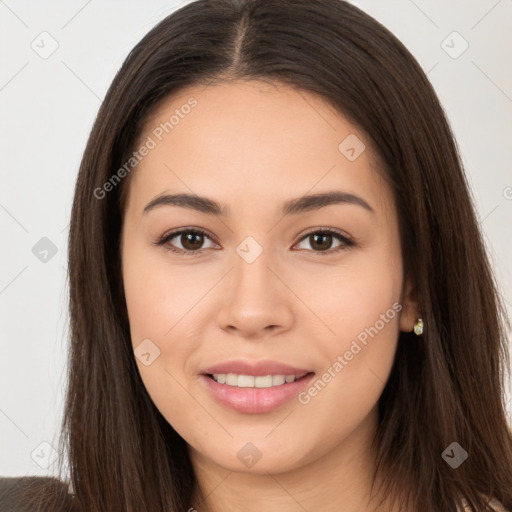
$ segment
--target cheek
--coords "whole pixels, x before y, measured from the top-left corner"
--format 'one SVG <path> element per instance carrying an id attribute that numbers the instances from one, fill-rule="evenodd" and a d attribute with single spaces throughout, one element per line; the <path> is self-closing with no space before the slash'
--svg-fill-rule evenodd
<path id="1" fill-rule="evenodd" d="M 330 336 L 320 336 L 318 349 L 325 355 L 326 365 L 303 397 L 302 403 L 311 403 L 319 422 L 328 420 L 321 414 L 317 415 L 317 406 L 321 409 L 327 404 L 335 405 L 329 414 L 335 424 L 349 423 L 354 426 L 372 409 L 382 392 L 392 367 L 399 333 L 399 320 L 402 307 L 399 302 L 402 279 L 401 259 L 394 251 L 369 251 L 363 258 L 358 254 L 357 263 L 336 268 L 325 287 L 326 292 L 322 296 L 321 317 L 331 330 Z"/>
<path id="2" fill-rule="evenodd" d="M 123 277 L 132 344 L 140 373 L 146 387 L 156 402 L 160 402 L 154 394 L 161 395 L 167 389 L 178 387 L 176 381 L 183 382 L 189 360 L 200 338 L 191 323 L 194 323 L 194 306 L 206 292 L 196 285 L 193 276 L 189 281 L 183 272 L 191 272 L 183 267 L 167 265 L 163 257 L 154 257 L 158 250 L 154 248 L 139 248 L 134 243 L 133 248 L 128 245 L 123 260 Z M 147 358 L 138 357 L 141 353 L 148 354 Z M 154 361 L 146 365 L 147 360 Z"/>
<path id="3" fill-rule="evenodd" d="M 382 243 L 376 247 L 353 253 L 339 265 L 330 267 L 328 272 L 316 273 L 310 278 L 301 277 L 302 284 L 297 281 L 297 289 L 302 286 L 309 287 L 309 295 L 304 287 L 301 292 L 307 298 L 310 309 L 316 312 L 325 325 L 329 327 L 330 335 L 325 337 L 329 345 L 341 350 L 354 338 L 378 322 L 378 329 L 389 332 L 390 323 L 396 329 L 398 322 L 398 314 L 392 305 L 400 300 L 402 281 L 402 269 L 400 256 L 395 249 Z M 391 308 L 389 321 L 383 326 L 379 319 Z"/>
<path id="4" fill-rule="evenodd" d="M 346 340 L 348 336 L 350 339 L 357 338 L 364 342 L 364 334 L 371 330 L 375 336 L 382 333 L 382 337 L 388 337 L 391 326 L 395 332 L 398 326 L 398 314 L 401 307 L 398 303 L 400 296 L 399 278 L 391 272 L 378 272 L 369 270 L 360 276 L 351 275 L 351 283 L 346 283 L 348 293 L 343 295 L 343 305 L 336 322 L 336 332 Z M 374 327 L 380 332 L 375 333 Z"/>
<path id="5" fill-rule="evenodd" d="M 190 327 L 194 317 L 193 307 L 205 292 L 186 279 L 184 267 L 165 265 L 164 258 L 154 258 L 154 249 L 139 248 L 135 245 L 126 249 L 123 258 L 123 277 L 132 344 L 138 369 L 144 385 L 154 404 L 167 419 L 177 419 L 186 411 L 187 423 L 197 415 L 200 421 L 200 413 L 191 406 L 190 395 L 183 387 L 187 377 L 187 364 L 200 336 Z"/>
<path id="6" fill-rule="evenodd" d="M 187 313 L 205 292 L 197 286 L 197 281 L 193 276 L 194 272 L 183 266 L 169 265 L 159 252 L 165 250 L 160 248 L 135 248 L 127 248 L 126 255 L 123 261 L 123 276 L 125 293 L 132 337 L 134 344 L 141 338 L 155 338 L 165 343 L 172 340 L 186 322 Z"/>

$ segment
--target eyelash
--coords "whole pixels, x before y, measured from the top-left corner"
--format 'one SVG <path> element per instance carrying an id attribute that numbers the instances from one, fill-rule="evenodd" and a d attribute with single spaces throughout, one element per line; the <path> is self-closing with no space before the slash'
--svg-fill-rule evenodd
<path id="1" fill-rule="evenodd" d="M 208 249 L 202 249 L 195 251 L 176 249 L 170 245 L 166 245 L 169 241 L 179 235 L 187 233 L 199 234 L 208 238 L 213 241 L 211 236 L 205 231 L 199 228 L 187 228 L 174 231 L 165 235 L 153 244 L 157 246 L 163 246 L 164 249 L 170 252 L 181 254 L 187 257 L 194 257 L 202 254 Z M 329 249 L 325 251 L 310 251 L 321 256 L 332 255 L 333 253 L 337 253 L 343 250 L 348 250 L 356 245 L 355 241 L 349 238 L 338 231 L 330 228 L 318 228 L 307 233 L 300 239 L 298 243 L 301 242 L 309 236 L 315 234 L 327 234 L 332 235 L 344 244 L 334 249 Z"/>

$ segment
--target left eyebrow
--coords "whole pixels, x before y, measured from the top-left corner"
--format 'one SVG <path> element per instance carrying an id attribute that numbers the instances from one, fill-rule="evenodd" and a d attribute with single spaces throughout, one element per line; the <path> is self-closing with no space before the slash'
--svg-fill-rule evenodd
<path id="1" fill-rule="evenodd" d="M 338 191 L 333 192 L 319 193 L 311 195 L 307 195 L 285 202 L 282 208 L 282 215 L 287 216 L 318 209 L 331 205 L 338 204 L 346 204 L 359 206 L 374 214 L 374 210 L 365 200 L 354 194 Z M 179 194 L 168 194 L 159 196 L 155 198 L 147 204 L 143 211 L 144 214 L 157 207 L 162 206 L 175 206 L 193 209 L 206 214 L 225 217 L 231 215 L 230 207 L 222 205 L 209 198 L 185 193 Z"/>
<path id="2" fill-rule="evenodd" d="M 282 215 L 284 216 L 292 214 L 296 214 L 313 210 L 336 204 L 345 204 L 361 206 L 368 211 L 375 214 L 374 210 L 365 200 L 358 196 L 350 193 L 335 191 L 334 192 L 320 193 L 311 195 L 307 195 L 300 198 L 290 200 L 285 203 L 282 210 Z"/>

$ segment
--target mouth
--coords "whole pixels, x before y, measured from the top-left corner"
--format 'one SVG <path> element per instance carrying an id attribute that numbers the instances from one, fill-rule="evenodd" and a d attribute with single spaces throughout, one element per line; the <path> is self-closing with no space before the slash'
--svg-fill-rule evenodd
<path id="1" fill-rule="evenodd" d="M 314 372 L 304 372 L 298 375 L 273 374 L 265 375 L 253 375 L 230 373 L 224 374 L 220 373 L 216 374 L 204 374 L 208 377 L 218 383 L 228 386 L 242 388 L 271 388 L 293 383 L 314 374 Z"/>
<path id="2" fill-rule="evenodd" d="M 230 373 L 224 374 L 214 374 L 210 373 L 202 374 L 200 381 L 206 393 L 220 405 L 239 413 L 252 414 L 268 413 L 297 398 L 304 389 L 313 378 L 315 372 L 307 372 L 296 375 L 290 374 L 251 375 Z"/>

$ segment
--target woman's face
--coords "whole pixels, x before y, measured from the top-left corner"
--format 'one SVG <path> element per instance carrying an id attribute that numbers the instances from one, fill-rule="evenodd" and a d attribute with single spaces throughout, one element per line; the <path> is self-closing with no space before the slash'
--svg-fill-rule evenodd
<path id="1" fill-rule="evenodd" d="M 122 269 L 133 346 L 142 379 L 158 410 L 188 443 L 195 458 L 238 472 L 284 472 L 344 449 L 357 455 L 376 423 L 376 406 L 392 367 L 399 330 L 412 331 L 416 312 L 404 282 L 397 217 L 390 189 L 372 166 L 373 158 L 366 136 L 315 95 L 261 82 L 236 82 L 192 87 L 165 101 L 147 122 L 139 141 L 141 160 L 132 173 L 123 226 Z M 310 199 L 316 194 L 340 194 L 337 201 Z M 191 195 L 187 204 L 162 197 L 177 194 Z M 218 383 L 205 374 L 218 373 Z"/>

